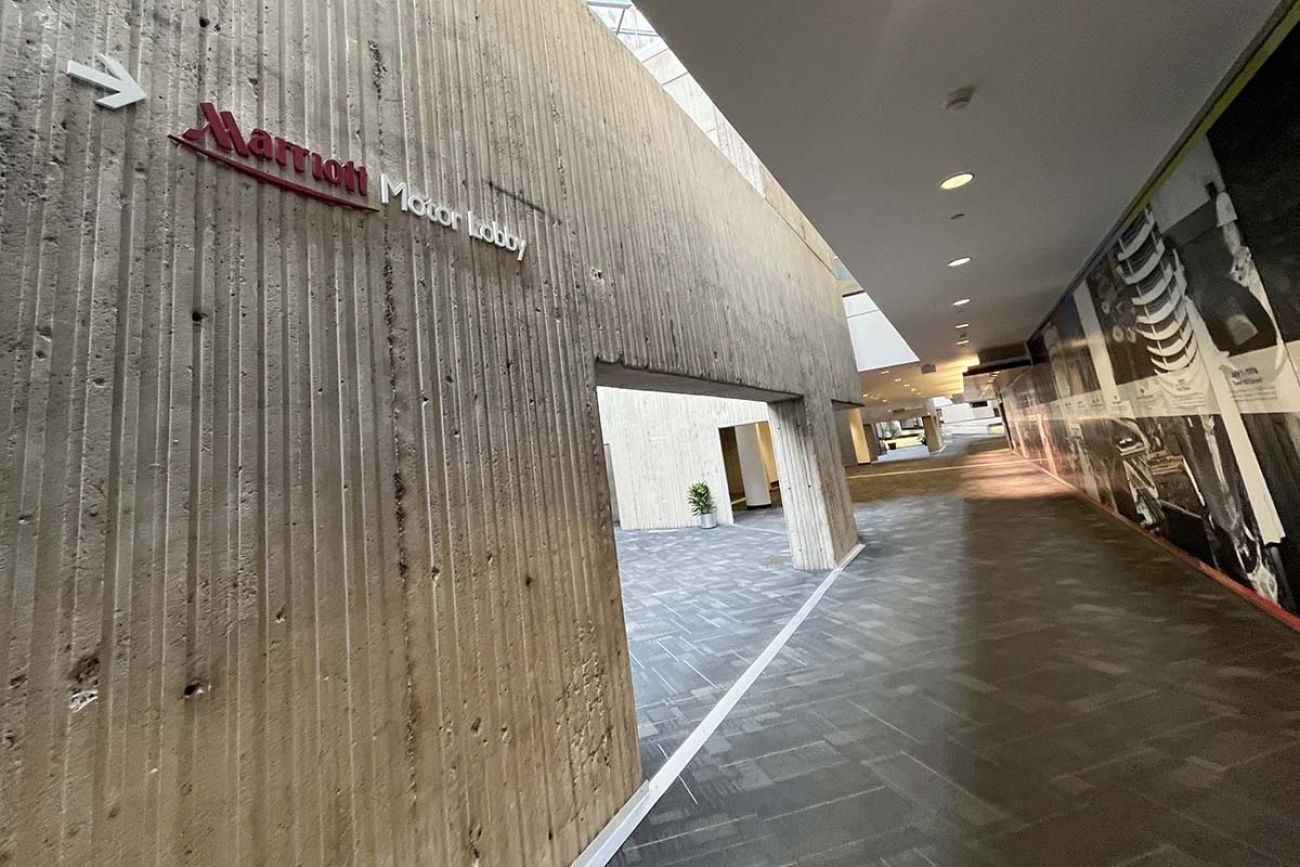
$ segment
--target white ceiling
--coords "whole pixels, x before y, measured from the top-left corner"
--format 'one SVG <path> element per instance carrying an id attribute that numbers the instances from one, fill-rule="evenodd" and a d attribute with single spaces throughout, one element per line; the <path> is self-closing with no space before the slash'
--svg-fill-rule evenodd
<path id="1" fill-rule="evenodd" d="M 948 367 L 981 348 L 1026 340 L 1270 18 L 1278 0 L 638 0 L 637 5 L 820 231 L 921 359 Z M 963 112 L 946 112 L 941 105 L 947 93 L 967 85 L 976 87 L 973 104 Z M 975 182 L 958 191 L 942 192 L 939 180 L 966 168 L 976 174 Z M 969 345 L 958 346 L 956 324 L 968 322 Z M 958 256 L 974 257 L 969 265 L 951 270 L 945 264 Z M 973 302 L 957 310 L 951 302 L 965 296 Z"/>

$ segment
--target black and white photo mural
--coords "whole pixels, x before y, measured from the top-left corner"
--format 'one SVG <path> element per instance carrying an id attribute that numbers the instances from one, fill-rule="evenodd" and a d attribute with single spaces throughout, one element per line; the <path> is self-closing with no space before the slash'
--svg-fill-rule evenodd
<path id="1" fill-rule="evenodd" d="M 1300 34 L 1292 32 L 1200 138 L 1029 342 L 1034 364 L 1002 386 L 1004 408 L 1013 447 L 1098 502 L 1161 537 L 1292 613 L 1300 611 L 1300 271 Z"/>

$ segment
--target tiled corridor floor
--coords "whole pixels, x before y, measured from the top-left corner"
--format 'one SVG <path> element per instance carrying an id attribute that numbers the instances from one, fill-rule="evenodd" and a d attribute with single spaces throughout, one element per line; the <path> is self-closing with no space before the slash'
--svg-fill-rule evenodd
<path id="1" fill-rule="evenodd" d="M 1142 865 L 1300 865 L 1300 636 L 1063 489 L 992 441 L 957 444 L 938 457 L 859 469 L 849 480 L 866 546 L 615 858 L 618 865 Z M 705 534 L 625 534 L 619 539 L 638 690 L 656 670 L 665 677 L 661 694 L 641 704 L 644 752 L 670 752 L 824 576 L 789 569 L 777 511 L 727 531 L 739 542 L 710 576 L 696 574 Z M 663 762 L 647 759 L 647 774 Z"/>
<path id="2" fill-rule="evenodd" d="M 652 775 L 698 724 L 800 606 L 826 574 L 792 570 L 784 520 L 778 508 L 737 513 L 738 524 L 708 530 L 618 531 L 617 538 L 636 702 L 643 773 Z"/>

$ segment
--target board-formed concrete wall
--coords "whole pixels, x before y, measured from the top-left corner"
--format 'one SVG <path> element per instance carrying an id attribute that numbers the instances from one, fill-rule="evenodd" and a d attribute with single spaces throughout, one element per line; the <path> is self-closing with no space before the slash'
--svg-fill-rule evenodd
<path id="1" fill-rule="evenodd" d="M 719 428 L 766 422 L 770 411 L 766 403 L 693 395 L 611 388 L 599 388 L 599 409 L 605 443 L 609 446 L 621 523 L 623 529 L 666 529 L 696 526 L 698 521 L 689 504 L 686 490 L 695 482 L 705 481 L 713 494 L 719 524 L 734 524 Z"/>
<path id="2" fill-rule="evenodd" d="M 22 865 L 566 865 L 639 784 L 635 730 L 593 373 L 598 361 L 802 396 L 782 412 L 782 491 L 794 525 L 808 562 L 837 557 L 853 540 L 829 401 L 859 398 L 837 287 L 822 264 L 577 0 L 373 0 L 369 2 L 32 0 L 0 4 L 0 711 L 0 860 Z M 202 126 L 202 101 L 239 122 L 369 170 L 368 210 L 337 207 L 254 179 L 216 160 L 251 164 L 237 149 L 207 160 L 168 138 Z M 381 172 L 455 209 L 502 220 L 529 243 L 523 258 L 379 202 Z M 124 63 L 148 97 L 118 111 L 94 105 L 105 92 L 64 74 L 69 60 L 96 66 L 99 52 Z"/>

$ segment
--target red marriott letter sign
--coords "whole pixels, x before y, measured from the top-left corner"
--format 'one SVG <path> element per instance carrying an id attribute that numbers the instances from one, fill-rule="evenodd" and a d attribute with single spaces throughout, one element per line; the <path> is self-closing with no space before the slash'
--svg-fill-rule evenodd
<path id="1" fill-rule="evenodd" d="M 358 166 L 351 160 L 343 163 L 283 138 L 273 136 L 264 129 L 254 128 L 246 139 L 231 111 L 217 111 L 210 102 L 199 105 L 205 124 L 188 130 L 181 136 L 169 136 L 172 141 L 258 179 L 331 204 L 367 210 L 376 210 L 368 202 L 368 174 L 365 165 Z M 290 168 L 298 175 L 310 174 L 318 185 L 312 187 L 275 170 L 277 166 L 281 170 Z M 255 161 L 264 162 L 273 171 L 266 171 L 258 167 Z M 353 198 L 334 194 L 331 188 Z"/>

